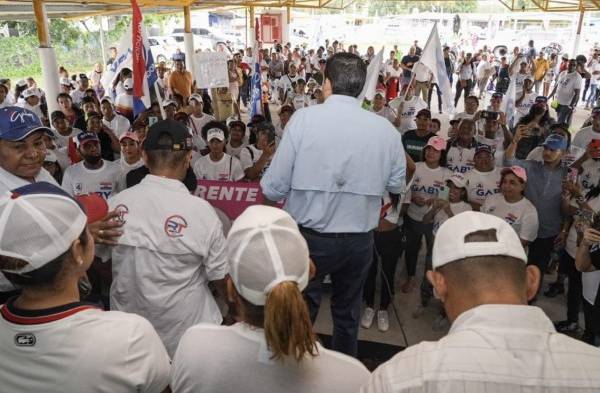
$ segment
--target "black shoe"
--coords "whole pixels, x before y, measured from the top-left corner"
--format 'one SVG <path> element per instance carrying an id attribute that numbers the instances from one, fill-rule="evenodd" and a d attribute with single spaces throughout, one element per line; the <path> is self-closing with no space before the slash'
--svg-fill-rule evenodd
<path id="1" fill-rule="evenodd" d="M 565 290 L 564 289 L 564 285 L 561 283 L 556 283 L 556 282 L 549 285 L 548 289 L 544 292 L 544 296 L 551 298 L 555 297 L 559 294 L 563 294 Z"/>
<path id="2" fill-rule="evenodd" d="M 557 332 L 562 333 L 572 333 L 576 332 L 580 329 L 578 323 L 579 322 L 574 322 L 566 320 L 562 321 L 556 322 L 554 324 L 557 331 Z"/>

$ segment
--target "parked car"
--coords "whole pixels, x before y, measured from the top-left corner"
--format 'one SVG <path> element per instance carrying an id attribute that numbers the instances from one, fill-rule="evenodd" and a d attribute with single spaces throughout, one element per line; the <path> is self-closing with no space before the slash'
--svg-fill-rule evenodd
<path id="1" fill-rule="evenodd" d="M 183 50 L 183 48 L 173 37 L 167 36 L 149 36 L 148 40 L 153 57 L 156 62 L 167 61 L 169 60 L 178 47 Z"/>

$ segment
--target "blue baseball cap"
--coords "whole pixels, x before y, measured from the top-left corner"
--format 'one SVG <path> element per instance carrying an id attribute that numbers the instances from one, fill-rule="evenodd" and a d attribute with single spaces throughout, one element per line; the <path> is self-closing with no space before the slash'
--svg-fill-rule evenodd
<path id="1" fill-rule="evenodd" d="M 82 132 L 77 135 L 76 139 L 76 143 L 78 147 L 83 145 L 89 142 L 97 142 L 99 143 L 100 141 L 96 133 L 90 132 Z"/>
<path id="2" fill-rule="evenodd" d="M 28 136 L 37 131 L 45 131 L 49 136 L 54 136 L 51 130 L 43 125 L 37 115 L 33 112 L 24 108 L 14 106 L 10 106 L 0 109 L 0 139 L 11 141 L 20 141 L 24 139 Z"/>
<path id="3" fill-rule="evenodd" d="M 566 150 L 567 148 L 567 139 L 562 136 L 558 134 L 550 134 L 546 139 L 543 144 L 544 147 L 554 150 Z"/>

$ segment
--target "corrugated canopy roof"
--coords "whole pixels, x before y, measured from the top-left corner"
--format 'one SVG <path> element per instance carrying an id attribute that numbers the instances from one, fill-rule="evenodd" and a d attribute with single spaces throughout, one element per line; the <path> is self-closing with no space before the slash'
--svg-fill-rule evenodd
<path id="1" fill-rule="evenodd" d="M 356 0 L 208 0 L 204 1 L 184 0 L 137 0 L 145 12 L 160 13 L 181 12 L 184 5 L 190 5 L 192 10 L 199 9 L 227 9 L 253 6 L 258 7 L 276 7 L 343 9 Z M 50 18 L 80 18 L 97 15 L 118 15 L 130 13 L 130 0 L 48 0 L 45 1 L 47 13 Z M 591 11 L 600 11 L 600 0 L 529 0 L 526 8 L 519 8 L 520 0 L 498 0 L 507 8 L 514 11 L 524 11 L 571 12 L 580 10 Z M 20 0 L 0 0 L 0 20 L 15 20 L 34 19 L 32 1 Z"/>

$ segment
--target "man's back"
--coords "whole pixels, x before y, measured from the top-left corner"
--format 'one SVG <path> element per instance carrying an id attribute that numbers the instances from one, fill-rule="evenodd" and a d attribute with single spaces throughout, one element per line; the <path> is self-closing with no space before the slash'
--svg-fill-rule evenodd
<path id="1" fill-rule="evenodd" d="M 287 207 L 299 224 L 318 230 L 325 229 L 329 232 L 365 232 L 375 227 L 377 222 L 377 215 L 365 215 L 363 221 L 366 227 L 361 230 L 346 227 L 338 221 L 338 215 L 344 213 L 347 202 L 354 203 L 370 212 L 373 200 L 377 205 L 387 186 L 392 193 L 400 193 L 404 185 L 405 160 L 401 137 L 389 121 L 371 112 L 361 109 L 353 97 L 333 95 L 323 104 L 302 109 L 296 112 L 286 127 L 286 131 L 269 169 L 263 178 L 263 189 L 273 187 L 280 192 L 284 188 L 291 188 Z M 330 209 L 313 215 L 309 212 L 302 221 L 307 209 L 318 209 L 319 205 Z M 317 205 L 307 206 L 304 202 L 315 202 L 317 197 Z M 328 227 L 332 222 L 334 227 Z"/>
<path id="2" fill-rule="evenodd" d="M 376 370 L 369 383 L 363 388 L 363 392 L 458 392 L 462 393 L 529 392 L 597 392 L 600 388 L 600 350 L 564 335 L 556 332 L 551 322 L 540 308 L 529 306 L 503 305 L 482 305 L 465 312 L 456 319 L 448 335 L 437 342 L 423 342 L 402 352 Z"/>

